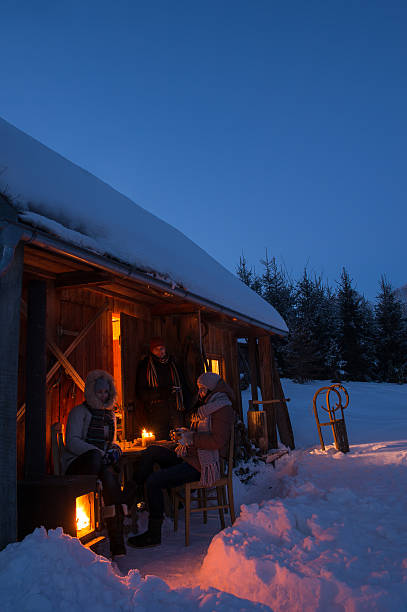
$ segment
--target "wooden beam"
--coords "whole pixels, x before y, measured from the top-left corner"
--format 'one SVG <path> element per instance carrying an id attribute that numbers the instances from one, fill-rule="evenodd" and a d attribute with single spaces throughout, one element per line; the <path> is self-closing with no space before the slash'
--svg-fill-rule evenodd
<path id="1" fill-rule="evenodd" d="M 276 398 L 273 383 L 272 360 L 271 344 L 269 336 L 264 336 L 259 338 L 259 359 L 260 373 L 262 396 L 262 400 L 268 402 L 263 405 L 267 416 L 267 427 L 269 448 L 277 448 L 278 446 L 276 422 L 276 406 L 274 401 Z"/>
<path id="2" fill-rule="evenodd" d="M 277 448 L 277 430 L 282 443 L 291 449 L 295 448 L 293 432 L 286 402 L 288 401 L 284 396 L 273 348 L 270 336 L 264 336 L 259 339 L 259 352 L 261 365 L 262 381 L 262 393 L 263 399 L 278 400 L 270 404 L 265 404 L 265 410 L 268 411 L 268 426 L 273 428 L 274 441 L 270 439 L 270 445 L 274 444 L 273 448 Z M 270 437 L 270 428 L 269 430 L 269 439 Z"/>
<path id="3" fill-rule="evenodd" d="M 53 342 L 52 345 L 47 345 L 57 358 L 58 361 L 51 367 L 46 376 L 46 382 L 49 383 L 52 378 L 62 365 L 70 376 L 69 369 L 72 369 L 78 377 L 78 386 L 83 384 L 83 381 L 71 365 L 67 360 L 69 356 L 87 334 L 102 314 L 108 310 L 108 305 L 104 305 L 88 323 L 62 355 L 63 359 L 59 360 L 57 354 L 59 350 Z M 17 422 L 24 416 L 26 404 L 23 404 L 17 412 Z M 69 364 L 67 369 L 65 366 L 66 362 Z M 25 309 L 23 308 L 23 314 Z"/>
<path id="4" fill-rule="evenodd" d="M 276 409 L 276 421 L 279 435 L 281 442 L 292 450 L 295 449 L 294 436 L 289 414 L 281 383 L 280 377 L 278 372 L 276 359 L 275 359 L 273 346 L 271 344 L 272 364 L 272 369 L 273 383 L 275 391 L 275 397 L 281 400 Z"/>
<path id="5" fill-rule="evenodd" d="M 258 390 L 257 385 L 258 381 L 257 362 L 257 343 L 255 337 L 249 337 L 248 341 L 249 355 L 250 379 L 252 400 L 258 400 Z"/>
<path id="6" fill-rule="evenodd" d="M 88 287 L 94 285 L 102 284 L 106 282 L 112 282 L 114 277 L 111 274 L 102 272 L 73 271 L 75 272 L 67 272 L 56 275 L 55 287 L 58 289 L 74 287 L 76 288 L 81 287 Z"/>
<path id="7" fill-rule="evenodd" d="M 84 381 L 75 369 L 66 358 L 64 354 L 54 342 L 48 340 L 47 345 L 53 353 L 67 373 L 72 379 L 82 392 L 85 388 L 85 383 Z"/>
<path id="8" fill-rule="evenodd" d="M 13 262 L 7 270 L 4 275 L 0 276 L 0 320 L 2 327 L 0 335 L 0 361 L 1 365 L 0 384 L 0 545 L 0 550 L 17 539 L 17 471 L 16 420 L 15 416 L 17 399 L 18 379 L 18 363 L 20 324 L 20 306 L 23 266 L 23 246 L 21 242 L 15 250 Z"/>
<path id="9" fill-rule="evenodd" d="M 26 404 L 25 437 L 24 472 L 26 480 L 45 475 L 46 471 L 46 306 L 47 286 L 45 280 L 30 280 L 28 287 L 27 314 L 27 339 L 26 362 Z"/>
<path id="10" fill-rule="evenodd" d="M 25 264 L 24 267 L 24 274 L 27 275 L 51 280 L 55 279 L 55 274 L 45 269 L 41 268 L 31 265 Z"/>
<path id="11" fill-rule="evenodd" d="M 95 285 L 96 286 L 89 286 L 84 288 L 92 292 L 101 294 L 105 296 L 110 297 L 114 299 L 119 299 L 134 304 L 139 304 L 141 303 L 150 305 L 156 302 L 153 301 L 156 296 L 146 296 L 147 299 L 140 298 L 137 294 L 133 296 L 115 291 L 105 287 L 103 288 L 99 286 Z"/>

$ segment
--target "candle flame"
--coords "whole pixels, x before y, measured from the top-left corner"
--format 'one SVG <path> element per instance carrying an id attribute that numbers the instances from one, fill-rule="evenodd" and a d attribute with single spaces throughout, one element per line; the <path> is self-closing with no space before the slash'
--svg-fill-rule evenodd
<path id="1" fill-rule="evenodd" d="M 142 437 L 145 438 L 149 438 L 154 436 L 153 432 L 147 432 L 145 428 L 143 428 L 142 433 Z"/>

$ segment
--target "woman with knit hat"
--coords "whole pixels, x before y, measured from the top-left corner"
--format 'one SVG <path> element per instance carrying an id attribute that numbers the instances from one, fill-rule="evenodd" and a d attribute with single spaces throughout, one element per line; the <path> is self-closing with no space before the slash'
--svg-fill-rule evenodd
<path id="1" fill-rule="evenodd" d="M 143 454 L 136 476 L 137 483 L 146 485 L 149 514 L 148 529 L 146 533 L 128 538 L 128 544 L 137 548 L 153 546 L 161 544 L 161 527 L 163 519 L 163 496 L 162 489 L 170 488 L 198 480 L 209 487 L 220 477 L 220 457 L 226 458 L 231 429 L 234 422 L 234 411 L 232 405 L 234 396 L 232 390 L 218 374 L 208 372 L 201 375 L 197 381 L 199 400 L 197 409 L 191 420 L 191 429 L 178 429 L 175 435 L 178 445 L 174 451 L 158 446 L 150 446 Z M 158 471 L 153 471 L 153 463 L 158 463 L 162 469 Z"/>
<path id="2" fill-rule="evenodd" d="M 188 402 L 186 386 L 182 374 L 173 357 L 168 355 L 165 341 L 159 337 L 155 337 L 150 340 L 149 354 L 139 364 L 136 377 L 136 399 L 144 406 L 140 413 L 144 413 L 146 422 L 139 425 L 153 431 L 157 439 L 169 439 L 170 430 L 184 425 L 184 415 L 186 406 Z"/>

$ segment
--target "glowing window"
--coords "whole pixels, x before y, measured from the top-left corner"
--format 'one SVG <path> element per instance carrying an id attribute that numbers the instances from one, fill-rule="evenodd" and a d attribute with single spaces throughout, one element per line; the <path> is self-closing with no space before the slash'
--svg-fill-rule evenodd
<path id="1" fill-rule="evenodd" d="M 219 356 L 208 355 L 207 360 L 206 371 L 210 371 L 219 375 L 223 377 L 223 370 L 224 372 L 223 363 L 223 359 Z"/>

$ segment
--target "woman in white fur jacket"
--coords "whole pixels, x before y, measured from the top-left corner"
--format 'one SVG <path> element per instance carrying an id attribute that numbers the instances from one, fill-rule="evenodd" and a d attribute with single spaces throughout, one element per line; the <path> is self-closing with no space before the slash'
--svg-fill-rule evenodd
<path id="1" fill-rule="evenodd" d="M 126 553 L 123 534 L 123 523 L 122 496 L 118 471 L 118 464 L 121 454 L 121 448 L 116 444 L 116 420 L 113 407 L 117 395 L 113 378 L 110 374 L 102 370 L 94 370 L 87 375 L 85 386 L 85 401 L 72 409 L 68 416 L 63 464 L 64 470 L 66 475 L 90 474 L 95 475 L 102 481 L 102 493 L 105 506 L 106 524 L 108 532 L 112 558 Z"/>

